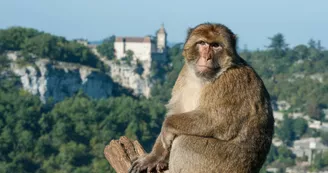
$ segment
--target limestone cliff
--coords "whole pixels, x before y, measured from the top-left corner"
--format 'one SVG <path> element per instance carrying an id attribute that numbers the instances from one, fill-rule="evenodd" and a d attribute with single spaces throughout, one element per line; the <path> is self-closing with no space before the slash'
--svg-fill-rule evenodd
<path id="1" fill-rule="evenodd" d="M 108 58 L 102 56 L 97 52 L 96 48 L 92 48 L 93 53 L 98 56 L 101 61 L 110 68 L 110 75 L 113 79 L 116 83 L 117 82 L 124 87 L 128 88 L 132 90 L 134 95 L 140 96 L 141 95 L 146 97 L 150 97 L 151 84 L 149 81 L 149 79 L 151 63 L 150 61 L 142 61 L 141 60 L 144 71 L 141 75 L 135 72 L 135 70 L 137 66 L 135 61 L 130 64 L 132 65 L 128 65 L 122 62 L 121 63 L 117 63 L 118 61 L 113 60 L 111 61 L 107 59 Z"/>
<path id="2" fill-rule="evenodd" d="M 110 72 L 112 77 L 114 81 L 119 83 L 123 86 L 132 89 L 134 94 L 137 95 L 142 95 L 146 97 L 150 97 L 150 85 L 148 77 L 149 76 L 145 75 L 149 73 L 145 72 L 141 75 L 137 74 L 135 71 L 136 66 L 135 65 L 129 66 L 125 64 L 116 64 L 113 62 L 109 62 L 110 68 Z M 151 67 L 146 67 L 145 70 L 149 69 Z"/>
<path id="3" fill-rule="evenodd" d="M 8 53 L 8 58 L 12 61 L 10 69 L 18 76 L 21 78 L 21 82 L 24 89 L 34 94 L 39 95 L 41 100 L 44 102 L 51 97 L 56 102 L 60 101 L 64 99 L 73 95 L 81 90 L 87 95 L 93 98 L 106 98 L 113 95 L 114 89 L 116 84 L 113 81 L 110 76 L 96 69 L 76 64 L 60 62 L 53 62 L 46 59 L 39 59 L 34 61 L 27 64 L 23 64 L 19 63 L 19 55 L 16 51 L 12 53 Z"/>

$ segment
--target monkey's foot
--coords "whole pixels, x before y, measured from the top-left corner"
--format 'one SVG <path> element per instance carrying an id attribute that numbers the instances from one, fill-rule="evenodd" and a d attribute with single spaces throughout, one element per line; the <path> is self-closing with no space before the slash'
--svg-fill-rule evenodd
<path id="1" fill-rule="evenodd" d="M 132 164 L 131 168 L 129 169 L 129 173 L 141 173 L 145 172 L 150 173 L 160 173 L 168 169 L 168 164 L 164 159 L 156 157 L 156 156 L 147 155 L 139 158 L 135 161 Z"/>

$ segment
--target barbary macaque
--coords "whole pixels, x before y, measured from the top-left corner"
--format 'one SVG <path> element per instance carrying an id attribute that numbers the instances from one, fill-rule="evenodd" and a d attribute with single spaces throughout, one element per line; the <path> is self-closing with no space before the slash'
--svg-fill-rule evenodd
<path id="1" fill-rule="evenodd" d="M 161 131 L 150 153 L 140 157 L 133 163 L 129 171 L 131 173 L 162 171 L 166 169 L 171 173 L 256 173 L 261 169 L 271 145 L 274 126 L 270 97 L 261 79 L 256 73 L 238 54 L 236 50 L 236 37 L 230 29 L 221 24 L 204 23 L 197 26 L 189 31 L 184 47 L 183 54 L 185 58 L 185 64 L 181 71 L 172 91 L 172 96 L 167 106 L 167 116 L 163 123 Z"/>

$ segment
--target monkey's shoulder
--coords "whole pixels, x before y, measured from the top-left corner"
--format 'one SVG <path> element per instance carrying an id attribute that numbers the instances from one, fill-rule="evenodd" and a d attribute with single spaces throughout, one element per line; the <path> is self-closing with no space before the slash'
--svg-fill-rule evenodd
<path id="1" fill-rule="evenodd" d="M 234 88 L 245 87 L 250 87 L 253 85 L 255 85 L 261 87 L 258 85 L 262 85 L 263 82 L 262 81 L 253 68 L 247 65 L 241 65 L 239 66 L 235 66 L 230 68 L 220 75 L 216 83 L 221 86 L 225 86 Z"/>

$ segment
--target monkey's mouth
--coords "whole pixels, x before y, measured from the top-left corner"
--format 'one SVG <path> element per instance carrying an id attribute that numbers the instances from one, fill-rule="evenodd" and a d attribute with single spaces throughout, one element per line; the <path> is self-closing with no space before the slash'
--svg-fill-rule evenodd
<path id="1" fill-rule="evenodd" d="M 220 68 L 218 67 L 217 67 L 206 65 L 197 65 L 197 70 L 200 72 L 215 71 Z"/>
<path id="2" fill-rule="evenodd" d="M 202 65 L 198 65 L 198 67 L 203 68 L 214 69 L 212 70 L 216 69 L 212 66 Z"/>

